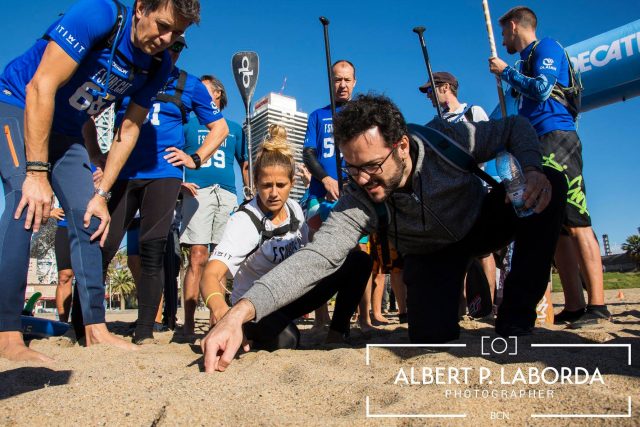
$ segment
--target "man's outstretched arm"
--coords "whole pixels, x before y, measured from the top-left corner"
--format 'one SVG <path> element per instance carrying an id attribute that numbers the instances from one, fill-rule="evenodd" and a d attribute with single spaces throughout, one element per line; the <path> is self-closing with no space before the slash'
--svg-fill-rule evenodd
<path id="1" fill-rule="evenodd" d="M 230 364 L 237 353 L 242 344 L 244 351 L 249 351 L 249 345 L 243 342 L 243 336 L 242 325 L 254 319 L 255 315 L 255 309 L 251 302 L 245 299 L 241 299 L 216 325 L 201 342 L 201 347 L 204 357 L 205 372 L 224 371 Z"/>

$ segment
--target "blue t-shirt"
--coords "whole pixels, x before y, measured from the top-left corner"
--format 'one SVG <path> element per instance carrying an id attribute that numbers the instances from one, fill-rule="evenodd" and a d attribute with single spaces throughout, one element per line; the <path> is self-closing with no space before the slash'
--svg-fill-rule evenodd
<path id="1" fill-rule="evenodd" d="M 67 135 L 80 137 L 82 126 L 90 116 L 98 114 L 115 99 L 131 96 L 135 103 L 144 108 L 150 108 L 152 99 L 165 82 L 171 67 L 171 63 L 168 52 L 161 53 L 162 62 L 159 66 L 151 64 L 157 61 L 132 44 L 131 37 L 132 8 L 126 7 L 127 15 L 117 46 L 120 55 L 115 54 L 108 84 L 109 102 L 100 96 L 94 97 L 90 90 L 101 92 L 107 73 L 107 67 L 111 49 L 107 48 L 97 49 L 109 35 L 116 21 L 117 13 L 115 3 L 111 0 L 80 0 L 69 9 L 65 14 L 52 24 L 46 32 L 50 39 L 62 48 L 80 66 L 68 82 L 58 89 L 55 98 L 55 109 L 52 127 L 54 131 Z M 9 63 L 0 77 L 0 101 L 25 108 L 25 89 L 35 73 L 47 45 L 47 40 L 39 39 L 29 50 Z M 133 68 L 129 63 L 136 64 L 140 71 L 134 73 Z"/>
<path id="2" fill-rule="evenodd" d="M 180 108 L 174 102 L 162 102 L 155 99 L 143 125 L 136 145 L 119 175 L 119 179 L 142 179 L 175 178 L 183 179 L 183 172 L 182 167 L 173 166 L 163 157 L 169 154 L 166 149 L 170 147 L 176 147 L 184 151 L 184 140 L 182 116 Z M 214 103 L 207 89 L 197 77 L 187 73 L 184 89 L 181 98 L 186 114 L 194 112 L 200 124 L 205 125 L 221 119 L 222 115 Z M 169 95 L 174 95 L 180 72 L 175 66 L 161 91 Z M 125 114 L 129 99 L 127 97 L 120 107 L 116 117 L 116 123 L 118 127 Z"/>
<path id="3" fill-rule="evenodd" d="M 337 180 L 338 178 L 336 167 L 334 139 L 333 136 L 333 126 L 331 106 L 329 105 L 312 112 L 309 117 L 307 127 L 303 148 L 315 148 L 317 155 L 317 159 L 329 176 Z M 312 177 L 309 189 L 309 197 L 323 198 L 326 194 L 323 183 Z M 336 113 L 342 110 L 342 106 L 336 108 Z"/>
<path id="4" fill-rule="evenodd" d="M 550 97 L 543 103 L 524 96 L 520 97 L 519 114 L 527 118 L 534 127 L 539 136 L 555 130 L 575 130 L 575 125 L 572 116 L 563 105 Z M 545 37 L 538 44 L 531 59 L 531 77 L 534 78 L 543 73 L 564 86 L 569 86 L 569 65 L 563 48 L 553 39 Z M 520 52 L 521 60 L 525 63 L 535 42 Z"/>
<path id="5" fill-rule="evenodd" d="M 185 168 L 185 182 L 195 183 L 202 188 L 217 184 L 222 188 L 234 194 L 236 193 L 234 168 L 234 157 L 240 166 L 248 160 L 246 141 L 241 127 L 238 123 L 228 120 L 229 134 L 219 147 L 211 158 L 202 164 L 200 169 L 196 170 Z M 194 154 L 202 144 L 209 132 L 205 126 L 199 125 L 195 117 L 191 117 L 188 123 L 184 126 L 185 144 L 184 151 L 189 154 Z"/>

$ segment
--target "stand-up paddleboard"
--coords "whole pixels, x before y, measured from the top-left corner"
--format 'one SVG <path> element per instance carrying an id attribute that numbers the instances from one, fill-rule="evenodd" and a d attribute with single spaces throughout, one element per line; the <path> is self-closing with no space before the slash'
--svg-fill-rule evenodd
<path id="1" fill-rule="evenodd" d="M 25 305 L 21 317 L 21 327 L 24 337 L 28 339 L 35 338 L 47 338 L 47 337 L 64 335 L 70 327 L 70 325 L 66 323 L 57 321 L 34 317 L 33 312 L 36 303 L 42 295 L 40 292 L 35 292 L 30 298 Z"/>
<path id="2" fill-rule="evenodd" d="M 53 336 L 60 336 L 65 334 L 71 326 L 67 323 L 30 316 L 22 315 L 21 318 L 22 328 L 22 332 L 25 338 L 29 339 L 32 338 L 47 338 Z"/>

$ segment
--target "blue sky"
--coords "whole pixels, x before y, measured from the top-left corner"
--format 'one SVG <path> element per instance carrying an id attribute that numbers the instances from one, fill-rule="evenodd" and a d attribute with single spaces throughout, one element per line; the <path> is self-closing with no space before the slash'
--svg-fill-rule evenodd
<path id="1" fill-rule="evenodd" d="M 482 106 L 490 112 L 497 103 L 494 77 L 488 71 L 487 60 L 489 51 L 481 0 L 418 1 L 304 1 L 300 0 L 223 2 L 202 0 L 202 23 L 186 32 L 189 48 L 183 54 L 178 65 L 195 74 L 211 73 L 219 77 L 226 86 L 230 105 L 224 112 L 226 117 L 238 121 L 244 120 L 244 108 L 231 73 L 231 57 L 238 50 L 254 50 L 260 55 L 260 74 L 254 100 L 271 91 L 279 91 L 286 75 L 287 83 L 284 94 L 297 98 L 299 109 L 308 113 L 329 102 L 322 30 L 318 17 L 324 15 L 330 19 L 332 59 L 347 58 L 357 66 L 357 92 L 383 92 L 397 103 L 409 122 L 424 123 L 436 113 L 417 88 L 426 80 L 426 72 L 417 37 L 411 30 L 419 24 L 427 28 L 425 36 L 434 71 L 447 70 L 456 75 L 460 82 L 459 96 L 461 100 Z M 640 226 L 640 170 L 639 121 L 640 97 L 585 113 L 581 117 L 578 131 L 582 140 L 589 208 L 598 237 L 607 232 L 614 249 Z M 558 0 L 525 3 L 535 10 L 539 20 L 538 35 L 554 37 L 568 46 L 640 18 L 640 2 L 635 0 L 583 1 Z M 4 23 L 5 42 L 0 50 L 0 67 L 27 49 L 57 15 L 72 4 L 74 0 L 3 1 Z M 519 3 L 501 0 L 490 2 L 499 56 L 512 65 L 516 60 L 500 46 L 501 40 L 497 17 Z"/>

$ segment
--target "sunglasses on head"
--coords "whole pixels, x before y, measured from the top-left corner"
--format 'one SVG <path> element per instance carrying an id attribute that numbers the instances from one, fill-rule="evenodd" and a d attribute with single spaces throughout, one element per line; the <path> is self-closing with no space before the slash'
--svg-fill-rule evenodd
<path id="1" fill-rule="evenodd" d="M 185 45 L 181 43 L 175 43 L 169 47 L 170 50 L 174 52 L 179 53 L 184 49 Z"/>

